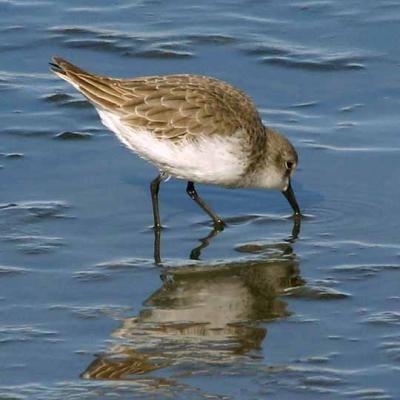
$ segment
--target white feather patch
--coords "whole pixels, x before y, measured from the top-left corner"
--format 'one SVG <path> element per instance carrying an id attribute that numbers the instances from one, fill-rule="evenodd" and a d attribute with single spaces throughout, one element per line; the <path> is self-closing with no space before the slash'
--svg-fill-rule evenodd
<path id="1" fill-rule="evenodd" d="M 241 151 L 241 131 L 228 137 L 216 135 L 208 136 L 198 136 L 195 141 L 187 140 L 176 144 L 171 140 L 158 138 L 148 131 L 134 129 L 122 123 L 119 116 L 110 112 L 97 109 L 104 125 L 117 135 L 121 142 L 141 157 L 152 163 L 165 173 L 177 178 L 197 182 L 227 186 L 240 186 L 239 180 L 245 169 L 245 156 Z"/>

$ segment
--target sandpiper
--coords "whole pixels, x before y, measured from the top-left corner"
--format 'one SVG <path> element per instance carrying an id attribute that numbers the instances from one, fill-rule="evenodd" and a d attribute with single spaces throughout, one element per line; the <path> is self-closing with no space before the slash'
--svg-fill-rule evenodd
<path id="1" fill-rule="evenodd" d="M 94 105 L 104 125 L 114 133 L 125 146 L 157 167 L 160 173 L 150 184 L 155 229 L 161 228 L 158 201 L 159 186 L 162 180 L 170 176 L 187 181 L 186 193 L 212 218 L 215 227 L 223 228 L 224 222 L 200 197 L 195 188 L 194 183 L 214 184 L 229 188 L 260 188 L 280 190 L 289 202 L 296 218 L 300 218 L 300 210 L 291 186 L 291 179 L 299 160 L 293 145 L 282 135 L 264 125 L 251 99 L 244 93 L 226 82 L 208 77 L 188 74 L 138 77 L 131 79 L 116 79 L 89 73 L 58 57 L 53 57 L 51 65 L 52 71 L 75 87 Z"/>

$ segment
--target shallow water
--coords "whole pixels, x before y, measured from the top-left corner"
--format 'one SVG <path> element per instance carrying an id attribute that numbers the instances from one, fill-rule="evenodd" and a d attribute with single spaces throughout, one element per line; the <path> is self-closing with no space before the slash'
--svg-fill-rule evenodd
<path id="1" fill-rule="evenodd" d="M 157 0 L 96 2 L 0 0 L 0 115 L 0 360 L 0 399 L 167 399 L 319 399 L 323 398 L 398 399 L 400 359 L 400 245 L 398 237 L 400 141 L 398 137 L 400 93 L 398 44 L 400 5 L 397 1 L 242 1 L 162 2 Z M 186 196 L 183 182 L 171 180 L 161 187 L 161 215 L 166 228 L 159 239 L 163 267 L 154 265 L 152 219 L 148 185 L 156 170 L 127 151 L 100 124 L 94 110 L 71 87 L 47 71 L 50 56 L 59 55 L 97 73 L 120 76 L 190 72 L 211 75 L 233 83 L 251 95 L 267 124 L 287 134 L 300 153 L 300 164 L 293 186 L 305 216 L 298 239 L 293 241 L 289 206 L 280 193 L 199 186 L 199 193 L 230 223 L 227 229 L 215 235 L 205 215 Z"/>

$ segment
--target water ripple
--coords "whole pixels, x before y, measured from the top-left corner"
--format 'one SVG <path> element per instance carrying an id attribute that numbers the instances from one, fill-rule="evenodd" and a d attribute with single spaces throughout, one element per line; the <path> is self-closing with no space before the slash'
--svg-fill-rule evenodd
<path id="1" fill-rule="evenodd" d="M 56 237 L 49 237 L 34 235 L 26 235 L 12 234 L 14 235 L 2 236 L 2 240 L 10 242 L 16 244 L 18 249 L 22 252 L 26 254 L 39 254 L 48 253 L 55 250 L 59 247 L 63 245 L 63 239 Z"/>
<path id="2" fill-rule="evenodd" d="M 176 400 L 229 400 L 230 396 L 221 396 L 181 383 L 175 379 L 169 379 L 158 377 L 144 376 L 131 381 L 119 381 L 118 385 L 113 381 L 64 380 L 61 382 L 47 385 L 43 384 L 29 383 L 22 385 L 0 385 L 0 393 L 6 400 L 57 400 L 61 399 L 70 400 L 98 400 L 100 395 L 103 400 L 125 399 L 136 400 L 160 400 L 170 398 Z"/>
<path id="3" fill-rule="evenodd" d="M 329 145 L 327 144 L 317 143 L 310 141 L 306 141 L 308 142 L 303 142 L 306 147 L 312 148 L 316 150 L 328 150 L 338 152 L 360 152 L 377 153 L 384 152 L 382 153 L 393 152 L 397 153 L 400 152 L 400 147 L 380 147 L 374 146 L 368 147 L 346 146 Z"/>
<path id="4" fill-rule="evenodd" d="M 60 41 L 65 47 L 76 48 L 81 48 L 116 52 L 124 56 L 133 56 L 147 58 L 186 58 L 193 57 L 194 53 L 188 50 L 187 43 L 196 40 L 189 36 L 183 37 L 172 35 L 165 35 L 155 34 L 147 37 L 142 34 L 136 34 L 113 30 L 107 30 L 70 26 L 58 26 L 52 27 L 47 30 L 53 40 Z M 219 39 L 211 36 L 204 37 L 210 41 L 216 41 Z"/>
<path id="5" fill-rule="evenodd" d="M 349 274 L 352 278 L 357 279 L 361 279 L 374 276 L 379 273 L 383 271 L 391 271 L 396 270 L 394 271 L 400 270 L 400 265 L 388 265 L 382 264 L 384 265 L 376 264 L 349 264 L 347 265 L 343 265 L 337 266 L 332 269 L 333 272 Z"/>
<path id="6" fill-rule="evenodd" d="M 374 313 L 369 316 L 362 321 L 365 322 L 377 325 L 383 325 L 396 326 L 400 325 L 400 312 L 394 311 L 383 311 L 375 313 Z"/>
<path id="7" fill-rule="evenodd" d="M 121 319 L 123 314 L 131 310 L 129 307 L 124 307 L 117 305 L 111 305 L 109 304 L 105 305 L 83 306 L 78 306 L 63 304 L 57 304 L 49 307 L 50 310 L 61 311 L 65 310 L 71 312 L 79 318 L 86 319 L 94 319 L 99 318 L 103 316 L 107 316 L 116 319 Z"/>
<path id="8" fill-rule="evenodd" d="M 372 56 L 356 50 L 339 50 L 335 51 L 310 47 L 276 39 L 268 39 L 264 37 L 244 36 L 240 37 L 228 34 L 206 33 L 186 34 L 178 32 L 168 32 L 164 34 L 156 33 L 144 35 L 142 31 L 136 33 L 77 26 L 56 26 L 46 29 L 52 40 L 61 41 L 63 46 L 71 48 L 82 48 L 115 52 L 125 56 L 168 58 L 183 58 L 194 57 L 193 46 L 206 44 L 221 45 L 238 45 L 241 50 L 248 54 L 257 56 L 261 62 L 303 69 L 315 69 L 323 71 L 365 69 L 364 62 Z"/>
<path id="9" fill-rule="evenodd" d="M 354 390 L 353 390 L 345 392 L 345 395 L 351 398 L 353 398 L 363 400 L 392 400 L 393 398 L 392 396 L 387 393 L 384 389 L 375 388 L 370 388 Z"/>
<path id="10" fill-rule="evenodd" d="M 64 212 L 70 207 L 67 203 L 60 201 L 27 201 L 8 205 L 0 208 L 1 212 L 11 215 L 35 218 L 59 218 L 66 217 Z"/>
<path id="11" fill-rule="evenodd" d="M 154 259 L 136 258 L 129 258 L 127 259 L 121 259 L 98 263 L 95 267 L 101 268 L 106 270 L 115 271 L 119 270 L 128 271 L 142 270 L 144 267 L 149 268 L 154 268 Z"/>
<path id="12" fill-rule="evenodd" d="M 52 93 L 44 95 L 41 98 L 42 101 L 53 103 L 59 106 L 65 107 L 78 108 L 92 108 L 92 105 L 88 101 L 84 100 L 81 96 L 77 94 L 73 94 L 73 95 L 60 92 L 57 91 Z"/>
<path id="13" fill-rule="evenodd" d="M 307 285 L 289 288 L 285 290 L 284 294 L 288 296 L 305 299 L 324 300 L 334 300 L 343 299 L 351 297 L 351 295 L 331 288 L 311 285 L 307 284 Z"/>
<path id="14" fill-rule="evenodd" d="M 398 336 L 387 336 L 383 339 L 385 340 L 380 344 L 379 348 L 391 359 L 398 362 L 400 361 L 400 337 Z"/>
<path id="15" fill-rule="evenodd" d="M 54 135 L 55 140 L 56 139 L 63 140 L 82 140 L 89 139 L 93 137 L 93 134 L 86 132 L 75 132 L 65 131 Z"/>
<path id="16" fill-rule="evenodd" d="M 0 343 L 17 342 L 22 342 L 34 340 L 38 338 L 45 340 L 51 340 L 58 336 L 58 332 L 40 329 L 34 326 L 24 325 L 14 325 L 10 326 L 0 326 Z"/>
<path id="17" fill-rule="evenodd" d="M 39 129 L 30 127 L 14 127 L 12 128 L 7 128 L 1 131 L 0 133 L 2 134 L 6 134 L 15 136 L 28 137 L 37 138 L 45 136 L 50 136 L 54 133 L 53 130 L 46 128 L 48 129 Z"/>
<path id="18" fill-rule="evenodd" d="M 362 54 L 356 51 L 335 51 L 322 49 L 318 49 L 314 47 L 308 47 L 288 42 L 276 40 L 271 40 L 267 42 L 265 40 L 259 43 L 252 43 L 242 46 L 243 50 L 248 54 L 257 56 L 261 62 L 296 68 L 326 71 L 344 70 L 365 69 L 364 61 L 368 58 L 366 54 Z"/>
<path id="19" fill-rule="evenodd" d="M 22 153 L 0 153 L 0 158 L 4 158 L 13 160 L 16 159 L 20 159 L 24 157 L 24 154 Z"/>
<path id="20" fill-rule="evenodd" d="M 24 268 L 7 266 L 1 266 L 0 264 L 0 277 L 7 275 L 17 275 L 28 272 L 29 270 Z"/>
<path id="21" fill-rule="evenodd" d="M 86 282 L 91 282 L 106 281 L 111 279 L 112 278 L 110 274 L 104 273 L 98 271 L 92 270 L 85 270 L 83 271 L 79 271 L 73 274 L 73 278 L 79 280 L 77 281 Z"/>

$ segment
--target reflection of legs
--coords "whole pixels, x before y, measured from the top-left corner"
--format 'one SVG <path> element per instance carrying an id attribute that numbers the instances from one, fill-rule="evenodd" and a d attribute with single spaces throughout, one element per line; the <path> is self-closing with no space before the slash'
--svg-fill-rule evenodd
<path id="1" fill-rule="evenodd" d="M 287 241 L 291 243 L 294 243 L 297 239 L 300 233 L 301 225 L 301 217 L 297 215 L 296 214 L 293 218 L 293 222 L 292 233 L 288 240 Z"/>
<path id="2" fill-rule="evenodd" d="M 194 186 L 194 183 L 190 181 L 189 180 L 187 186 L 186 190 L 188 194 L 213 220 L 215 226 L 221 229 L 224 227 L 224 223 L 220 217 L 216 214 L 213 211 L 201 198 L 197 193 L 197 192 Z"/>
<path id="3" fill-rule="evenodd" d="M 150 187 L 152 202 L 153 209 L 154 225 L 154 229 L 157 230 L 161 229 L 160 216 L 159 212 L 158 197 L 160 183 L 162 180 L 162 175 L 160 174 L 151 182 Z"/>
<path id="4" fill-rule="evenodd" d="M 201 239 L 200 240 L 201 244 L 193 249 L 192 250 L 190 254 L 190 259 L 193 260 L 198 260 L 201 254 L 201 251 L 209 245 L 211 240 L 216 236 L 222 231 L 222 228 L 214 227 L 210 233 L 205 237 Z"/>

